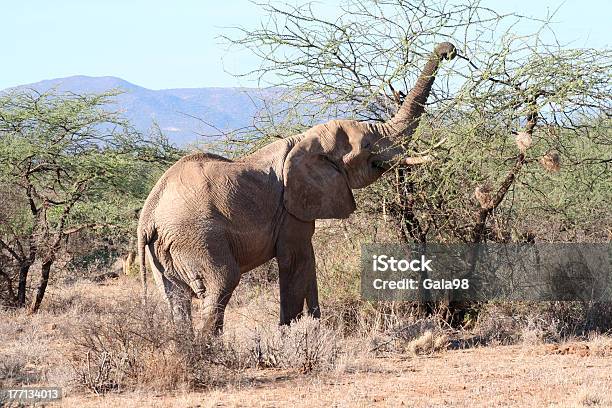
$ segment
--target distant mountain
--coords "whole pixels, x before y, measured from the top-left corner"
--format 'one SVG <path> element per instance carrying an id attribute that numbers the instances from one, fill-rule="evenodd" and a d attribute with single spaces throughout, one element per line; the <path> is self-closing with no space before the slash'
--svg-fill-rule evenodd
<path id="1" fill-rule="evenodd" d="M 263 101 L 271 99 L 280 94 L 281 90 L 277 89 L 235 88 L 192 88 L 153 90 L 138 86 L 119 78 L 108 76 L 104 77 L 72 76 L 70 77 L 47 80 L 31 84 L 22 85 L 14 88 L 31 88 L 41 92 L 54 88 L 61 92 L 88 93 L 97 93 L 119 88 L 125 92 L 116 98 L 116 105 L 139 131 L 148 132 L 154 120 L 172 142 L 180 146 L 201 139 L 200 134 L 211 135 L 220 133 L 215 128 L 225 130 L 236 129 L 250 125 L 254 116 L 263 105 Z"/>

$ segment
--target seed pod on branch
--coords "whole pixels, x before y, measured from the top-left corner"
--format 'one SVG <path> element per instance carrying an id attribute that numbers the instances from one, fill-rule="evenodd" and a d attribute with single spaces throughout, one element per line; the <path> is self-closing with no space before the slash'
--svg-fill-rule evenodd
<path id="1" fill-rule="evenodd" d="M 485 209 L 490 207 L 492 203 L 492 199 L 491 194 L 492 190 L 491 186 L 487 184 L 480 185 L 482 186 L 477 186 L 474 191 L 474 195 L 477 200 L 482 208 Z"/>
<path id="2" fill-rule="evenodd" d="M 540 162 L 544 169 L 550 172 L 558 172 L 560 169 L 560 156 L 558 152 L 554 150 L 551 150 L 541 157 Z"/>
<path id="3" fill-rule="evenodd" d="M 532 137 L 530 133 L 526 132 L 517 132 L 515 138 L 516 144 L 520 152 L 524 154 L 526 150 L 530 148 L 532 144 Z"/>

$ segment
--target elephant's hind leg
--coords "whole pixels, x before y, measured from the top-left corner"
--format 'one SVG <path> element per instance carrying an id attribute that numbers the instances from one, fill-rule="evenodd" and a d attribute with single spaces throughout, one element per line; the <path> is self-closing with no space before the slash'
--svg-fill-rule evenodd
<path id="1" fill-rule="evenodd" d="M 211 330 L 216 334 L 220 334 L 223 330 L 224 318 L 224 312 L 233 292 L 239 281 L 239 275 L 237 279 L 229 280 L 217 287 L 211 287 L 204 297 L 203 306 L 203 315 L 205 322 L 205 326 Z"/>
<path id="2" fill-rule="evenodd" d="M 192 305 L 191 300 L 191 293 L 188 288 L 169 279 L 166 275 L 167 271 L 167 267 L 171 267 L 171 265 L 164 266 L 157 257 L 153 255 L 155 252 L 150 244 L 147 248 L 149 256 L 151 269 L 156 285 L 166 302 L 169 308 L 173 322 L 179 331 L 188 335 L 189 337 L 193 337 L 193 330 L 191 312 Z"/>
<path id="3" fill-rule="evenodd" d="M 197 297 L 203 299 L 202 312 L 204 330 L 209 330 L 217 333 L 221 332 L 223 328 L 224 312 L 233 292 L 240 280 L 240 271 L 238 265 L 227 246 L 221 241 L 216 241 L 214 246 L 210 245 L 206 247 L 193 248 L 183 251 L 175 248 L 172 252 L 174 266 Z"/>
<path id="4" fill-rule="evenodd" d="M 192 308 L 192 295 L 189 289 L 170 280 L 162 275 L 163 292 L 170 309 L 172 319 L 179 333 L 184 333 L 189 339 L 193 339 Z"/>
<path id="5" fill-rule="evenodd" d="M 207 288 L 203 303 L 203 315 L 206 327 L 214 333 L 219 334 L 223 331 L 224 317 L 225 310 L 233 292 L 239 283 L 241 275 L 238 264 L 233 257 L 229 255 L 229 251 L 223 251 L 220 255 L 211 259 L 208 268 L 209 278 L 207 281 Z"/>

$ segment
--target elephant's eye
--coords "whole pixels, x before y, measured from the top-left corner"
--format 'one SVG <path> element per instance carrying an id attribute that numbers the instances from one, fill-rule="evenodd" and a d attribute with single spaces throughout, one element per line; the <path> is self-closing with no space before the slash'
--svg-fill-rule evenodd
<path id="1" fill-rule="evenodd" d="M 369 141 L 364 141 L 362 144 L 361 148 L 364 149 L 369 149 L 371 146 L 371 142 Z"/>

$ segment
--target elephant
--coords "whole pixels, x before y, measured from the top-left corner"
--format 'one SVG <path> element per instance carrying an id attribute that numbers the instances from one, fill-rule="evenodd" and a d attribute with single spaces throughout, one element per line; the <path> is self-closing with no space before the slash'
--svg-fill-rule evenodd
<path id="1" fill-rule="evenodd" d="M 333 120 L 317 125 L 299 134 L 280 139 L 241 159 L 231 160 L 215 154 L 197 153 L 184 156 L 167 170 L 152 189 L 141 210 L 138 227 L 138 252 L 141 274 L 146 296 L 146 263 L 147 257 L 156 284 L 167 302 L 175 324 L 192 331 L 191 304 L 193 296 L 202 299 L 202 310 L 206 324 L 213 332 L 222 333 L 225 308 L 242 275 L 276 257 L 279 270 L 280 302 L 280 324 L 288 324 L 303 316 L 305 303 L 307 314 L 319 319 L 320 312 L 312 237 L 317 219 L 345 219 L 356 210 L 356 204 L 351 190 L 366 187 L 377 180 L 396 163 L 414 164 L 420 160 L 405 159 L 405 150 L 399 144 L 400 137 L 410 136 L 417 127 L 441 61 L 454 59 L 456 52 L 454 45 L 445 41 L 436 46 L 412 89 L 406 96 L 395 115 L 385 122 L 370 122 L 350 120 Z"/>

